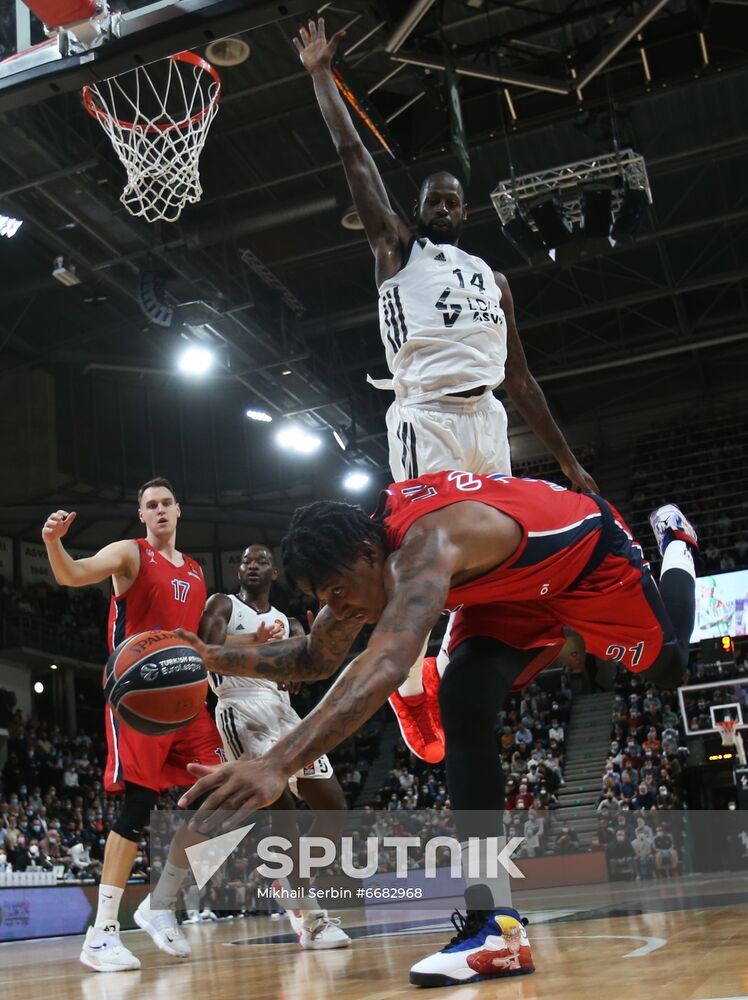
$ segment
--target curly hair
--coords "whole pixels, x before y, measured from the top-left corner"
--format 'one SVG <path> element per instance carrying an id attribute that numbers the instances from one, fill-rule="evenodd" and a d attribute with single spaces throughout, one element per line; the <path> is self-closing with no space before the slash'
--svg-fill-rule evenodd
<path id="1" fill-rule="evenodd" d="M 383 529 L 380 523 L 370 518 L 360 506 L 334 501 L 319 501 L 296 510 L 292 518 L 289 531 L 282 542 L 282 559 L 285 575 L 292 585 L 297 586 L 297 581 L 302 579 L 308 582 L 315 591 L 323 581 L 342 568 L 349 568 L 355 563 L 365 543 L 383 542 Z"/>

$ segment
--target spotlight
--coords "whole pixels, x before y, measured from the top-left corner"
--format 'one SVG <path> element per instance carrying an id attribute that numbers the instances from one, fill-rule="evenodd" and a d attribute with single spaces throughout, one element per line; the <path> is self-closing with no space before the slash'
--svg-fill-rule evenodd
<path id="1" fill-rule="evenodd" d="M 649 203 L 647 192 L 643 189 L 631 187 L 627 185 L 624 190 L 623 200 L 615 220 L 611 234 L 614 244 L 633 242 L 635 238 Z"/>
<path id="2" fill-rule="evenodd" d="M 334 430 L 333 435 L 334 439 L 340 448 L 345 451 L 347 447 L 347 444 L 343 437 L 341 432 Z"/>
<path id="3" fill-rule="evenodd" d="M 58 665 L 55 663 L 54 663 L 50 665 L 50 669 L 54 671 L 58 670 Z"/>
<path id="4" fill-rule="evenodd" d="M 597 254 L 609 248 L 610 242 L 612 187 L 605 185 L 590 185 L 583 188 L 581 198 L 583 242 L 585 252 L 589 254 Z"/>
<path id="5" fill-rule="evenodd" d="M 371 478 L 368 473 L 360 470 L 353 470 L 345 478 L 343 484 L 346 489 L 356 492 L 360 491 L 366 487 L 369 483 Z"/>
<path id="6" fill-rule="evenodd" d="M 70 287 L 81 283 L 81 279 L 77 277 L 75 265 L 65 265 L 64 259 L 61 255 L 60 257 L 55 258 L 52 274 L 54 278 L 64 285 Z"/>
<path id="7" fill-rule="evenodd" d="M 205 348 L 193 345 L 186 348 L 179 358 L 178 363 L 179 368 L 184 374 L 200 375 L 205 374 L 212 366 L 214 359 L 212 352 Z"/>
<path id="8" fill-rule="evenodd" d="M 284 448 L 295 451 L 301 454 L 310 454 L 317 450 L 321 443 L 321 439 L 316 435 L 312 434 L 297 426 L 290 426 L 279 431 L 276 438 L 279 445 Z"/>
<path id="9" fill-rule="evenodd" d="M 534 203 L 530 208 L 530 213 L 540 235 L 550 251 L 550 255 L 553 260 L 560 263 L 568 263 L 578 255 L 579 248 L 573 245 L 573 233 L 571 227 L 564 218 L 560 207 L 556 199 L 552 196 L 545 196 Z"/>
<path id="10" fill-rule="evenodd" d="M 502 233 L 513 248 L 531 264 L 535 264 L 548 259 L 548 249 L 541 238 L 518 212 L 514 218 L 502 226 Z"/>
<path id="11" fill-rule="evenodd" d="M 34 692 L 39 695 L 44 692 L 44 684 L 40 681 L 34 682 L 33 688 Z"/>
<path id="12" fill-rule="evenodd" d="M 22 220 L 18 220 L 14 218 L 0 214 L 0 235 L 8 238 L 12 238 L 23 224 Z"/>
<path id="13" fill-rule="evenodd" d="M 254 421 L 267 423 L 272 422 L 272 416 L 268 413 L 262 410 L 252 409 L 251 408 L 246 410 L 246 416 L 250 419 Z"/>

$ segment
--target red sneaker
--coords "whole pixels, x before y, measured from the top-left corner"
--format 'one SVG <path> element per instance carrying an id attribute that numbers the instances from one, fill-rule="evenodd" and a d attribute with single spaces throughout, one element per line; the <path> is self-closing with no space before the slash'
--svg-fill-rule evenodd
<path id="1" fill-rule="evenodd" d="M 441 678 L 437 669 L 437 657 L 426 657 L 422 664 L 422 683 L 427 699 L 427 705 L 433 730 L 444 745 L 444 733 L 441 718 L 439 700 L 439 689 Z"/>
<path id="2" fill-rule="evenodd" d="M 435 658 L 430 657 L 423 660 L 423 678 L 424 690 L 422 694 L 402 697 L 397 691 L 390 696 L 389 701 L 396 715 L 403 739 L 411 752 L 428 763 L 435 764 L 443 760 L 445 755 L 445 740 L 439 712 L 438 695 L 439 680 Z"/>

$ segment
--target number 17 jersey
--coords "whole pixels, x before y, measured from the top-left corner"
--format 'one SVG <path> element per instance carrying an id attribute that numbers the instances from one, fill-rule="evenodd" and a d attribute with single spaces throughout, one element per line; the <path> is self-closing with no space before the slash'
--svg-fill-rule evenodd
<path id="1" fill-rule="evenodd" d="M 368 380 L 377 387 L 394 390 L 398 399 L 421 403 L 437 400 L 445 395 L 484 386 L 493 389 L 503 381 L 507 353 L 506 320 L 500 304 L 501 293 L 491 269 L 485 261 L 451 245 L 434 243 L 424 238 L 413 241 L 404 268 L 381 285 L 379 303 L 380 329 L 392 380 Z"/>
<path id="2" fill-rule="evenodd" d="M 180 628 L 197 633 L 206 600 L 206 588 L 201 567 L 196 561 L 182 553 L 183 564 L 177 567 L 157 551 L 143 538 L 135 539 L 140 550 L 140 567 L 135 581 L 122 595 L 111 597 L 108 627 L 108 639 L 110 652 L 125 639 L 140 632 L 158 629 L 169 630 Z"/>

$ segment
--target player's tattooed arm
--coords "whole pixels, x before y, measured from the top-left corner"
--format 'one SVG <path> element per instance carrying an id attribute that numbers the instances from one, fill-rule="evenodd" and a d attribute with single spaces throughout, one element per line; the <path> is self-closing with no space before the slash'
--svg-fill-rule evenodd
<path id="1" fill-rule="evenodd" d="M 329 609 L 324 609 L 315 620 L 310 634 L 254 646 L 233 646 L 207 645 L 188 633 L 180 632 L 199 652 L 210 672 L 226 675 L 258 677 L 278 682 L 323 679 L 332 675 L 342 664 L 346 654 L 363 626 L 360 621 L 337 621 Z"/>
<path id="2" fill-rule="evenodd" d="M 419 530 L 389 559 L 385 569 L 385 581 L 389 599 L 366 650 L 351 662 L 316 708 L 271 751 L 284 773 L 292 774 L 306 763 L 331 750 L 359 728 L 404 680 L 444 608 L 454 567 L 454 548 L 441 530 Z"/>

